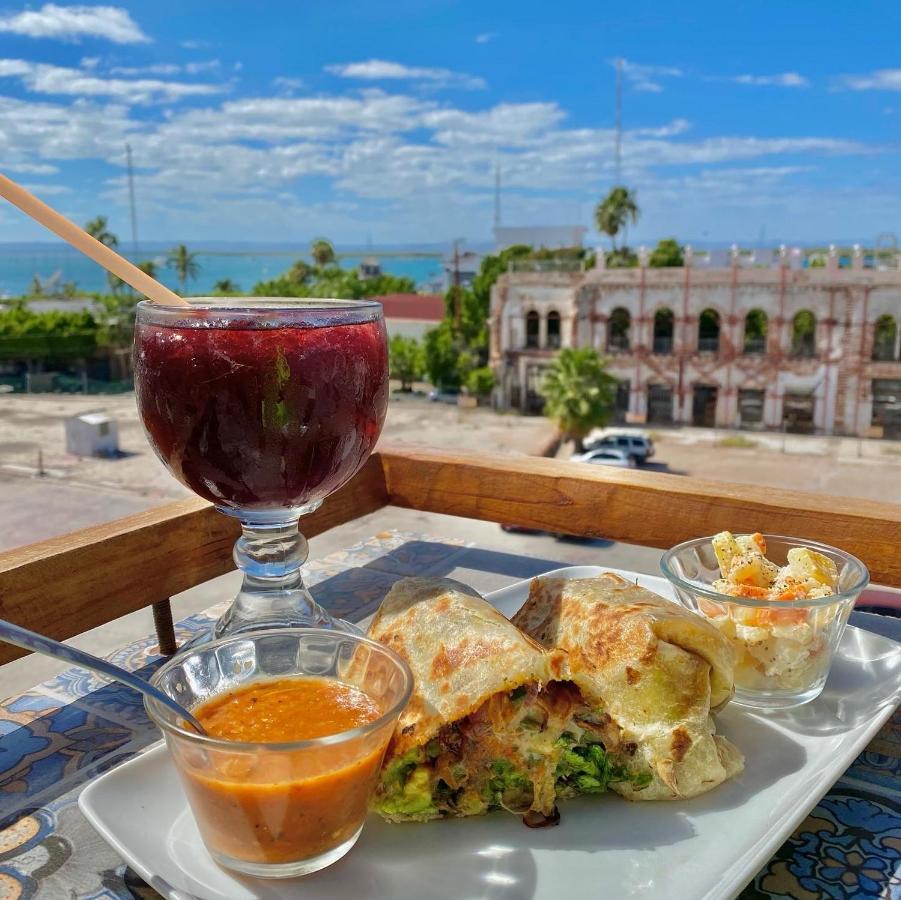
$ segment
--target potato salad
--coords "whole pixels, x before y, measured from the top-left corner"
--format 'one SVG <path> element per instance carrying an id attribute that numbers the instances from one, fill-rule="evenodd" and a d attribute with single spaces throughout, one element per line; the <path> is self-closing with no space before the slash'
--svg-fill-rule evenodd
<path id="1" fill-rule="evenodd" d="M 737 655 L 735 678 L 737 686 L 754 690 L 803 690 L 819 678 L 828 667 L 830 627 L 838 612 L 837 607 L 828 605 L 804 606 L 803 601 L 827 597 L 836 593 L 839 574 L 834 561 L 815 550 L 801 546 L 788 550 L 786 565 L 780 567 L 768 559 L 765 539 L 762 534 L 738 535 L 722 531 L 711 540 L 722 577 L 712 583 L 713 589 L 727 596 L 763 601 L 767 605 L 751 606 L 702 600 L 701 611 L 733 642 Z"/>

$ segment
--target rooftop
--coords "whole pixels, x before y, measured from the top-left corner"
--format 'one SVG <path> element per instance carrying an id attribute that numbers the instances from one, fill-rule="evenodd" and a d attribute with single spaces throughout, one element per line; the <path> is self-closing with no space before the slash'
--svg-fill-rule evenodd
<path id="1" fill-rule="evenodd" d="M 385 319 L 399 319 L 438 322 L 442 320 L 445 310 L 445 301 L 443 295 L 439 294 L 396 293 L 370 298 L 382 303 Z"/>

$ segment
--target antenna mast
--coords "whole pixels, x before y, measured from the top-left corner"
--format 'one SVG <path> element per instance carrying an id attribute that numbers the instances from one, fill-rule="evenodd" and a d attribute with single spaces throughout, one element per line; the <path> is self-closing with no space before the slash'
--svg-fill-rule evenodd
<path id="1" fill-rule="evenodd" d="M 126 143 L 126 151 L 128 178 L 132 237 L 133 253 L 137 256 L 138 248 L 138 238 L 137 223 L 133 172 L 132 155 L 130 144 Z"/>
<path id="2" fill-rule="evenodd" d="M 624 61 L 621 57 L 616 59 L 616 88 L 615 111 L 615 185 L 619 186 L 622 182 L 621 175 L 622 151 L 622 85 L 623 65 Z"/>

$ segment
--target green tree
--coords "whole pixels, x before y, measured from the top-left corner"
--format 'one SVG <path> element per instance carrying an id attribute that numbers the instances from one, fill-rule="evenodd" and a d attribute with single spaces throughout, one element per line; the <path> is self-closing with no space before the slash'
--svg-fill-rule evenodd
<path id="1" fill-rule="evenodd" d="M 607 252 L 605 255 L 607 268 L 635 268 L 640 264 L 636 253 L 627 247 L 622 247 Z"/>
<path id="2" fill-rule="evenodd" d="M 146 260 L 137 263 L 137 268 L 152 278 L 156 278 L 158 273 L 158 264 L 153 260 Z"/>
<path id="3" fill-rule="evenodd" d="M 395 334 L 389 341 L 389 366 L 390 376 L 401 381 L 401 390 L 407 392 L 411 391 L 414 382 L 421 379 L 424 371 L 425 359 L 423 348 L 416 339 Z"/>
<path id="4" fill-rule="evenodd" d="M 627 225 L 636 223 L 640 213 L 637 205 L 635 193 L 624 186 L 617 186 L 612 188 L 606 197 L 596 207 L 595 218 L 598 229 L 611 238 L 613 249 L 617 248 L 616 237 Z"/>
<path id="5" fill-rule="evenodd" d="M 482 366 L 471 370 L 467 375 L 465 382 L 466 389 L 472 395 L 479 397 L 489 396 L 495 384 L 495 377 L 490 367 Z"/>
<path id="6" fill-rule="evenodd" d="M 181 293 L 185 293 L 188 280 L 196 279 L 199 273 L 200 267 L 197 261 L 197 254 L 189 251 L 185 244 L 179 244 L 168 253 L 166 266 L 174 270 L 179 281 Z"/>
<path id="7" fill-rule="evenodd" d="M 684 260 L 683 249 L 673 237 L 666 239 L 661 239 L 650 255 L 649 262 L 649 267 L 680 267 L 684 265 Z"/>
<path id="8" fill-rule="evenodd" d="M 213 292 L 226 295 L 234 295 L 240 293 L 240 286 L 230 279 L 226 278 L 217 281 L 213 286 Z"/>
<path id="9" fill-rule="evenodd" d="M 455 340 L 451 323 L 446 320 L 426 333 L 424 341 L 425 370 L 431 383 L 440 389 L 448 389 L 459 388 L 461 381 L 458 368 L 460 349 L 459 345 Z"/>
<path id="10" fill-rule="evenodd" d="M 114 249 L 118 248 L 119 244 L 118 237 L 108 229 L 108 217 L 99 215 L 85 224 L 84 230 L 92 237 L 106 246 Z M 108 282 L 111 291 L 116 295 L 124 283 L 116 276 L 108 272 L 107 277 Z"/>
<path id="11" fill-rule="evenodd" d="M 336 261 L 336 256 L 333 245 L 330 241 L 324 238 L 317 238 L 311 244 L 310 252 L 315 265 L 322 268 Z"/>
<path id="12" fill-rule="evenodd" d="M 36 273 L 32 279 L 27 296 L 38 298 L 43 296 L 44 292 L 44 287 L 41 279 Z"/>
<path id="13" fill-rule="evenodd" d="M 96 297 L 94 318 L 97 323 L 97 340 L 100 345 L 121 349 L 131 348 L 133 341 L 135 316 L 137 302 L 135 298 L 116 295 Z"/>
<path id="14" fill-rule="evenodd" d="M 614 409 L 617 380 L 607 372 L 605 360 L 592 348 L 566 348 L 561 351 L 548 369 L 538 391 L 545 400 L 545 415 L 554 420 L 564 438 L 574 441 L 577 451 L 582 451 L 584 438 L 595 428 L 603 426 L 611 419 Z"/>
<path id="15" fill-rule="evenodd" d="M 257 296 L 290 297 L 314 297 L 344 299 L 356 299 L 393 293 L 412 293 L 415 289 L 415 284 L 409 278 L 383 274 L 375 278 L 360 279 L 356 270 L 346 270 L 336 266 L 320 269 L 310 269 L 311 275 L 305 282 L 292 279 L 292 274 L 297 264 L 288 272 L 276 279 L 257 283 L 253 288 L 253 294 Z"/>
<path id="16" fill-rule="evenodd" d="M 316 273 L 315 268 L 307 263 L 303 260 L 297 260 L 288 271 L 285 276 L 291 281 L 301 284 L 308 282 Z"/>

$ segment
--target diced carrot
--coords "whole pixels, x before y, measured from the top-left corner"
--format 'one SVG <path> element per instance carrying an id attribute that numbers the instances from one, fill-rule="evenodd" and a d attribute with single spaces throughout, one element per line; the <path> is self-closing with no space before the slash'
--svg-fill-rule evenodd
<path id="1" fill-rule="evenodd" d="M 754 533 L 751 537 L 752 541 L 757 545 L 761 553 L 765 555 L 766 553 L 766 543 L 765 539 L 761 533 Z"/>
<path id="2" fill-rule="evenodd" d="M 767 625 L 786 624 L 801 624 L 805 622 L 807 613 L 806 609 L 794 608 L 784 609 L 762 608 L 755 611 L 749 624 L 758 627 L 763 627 Z"/>

